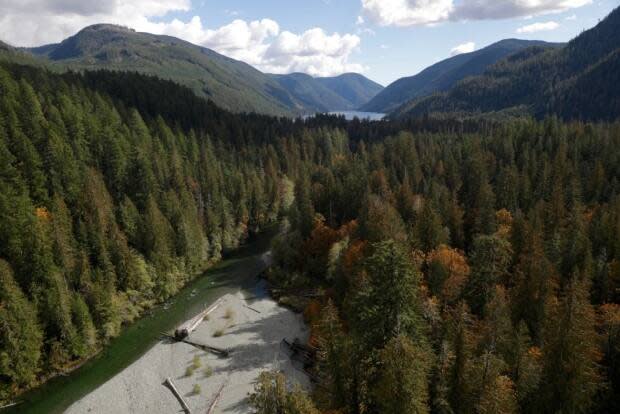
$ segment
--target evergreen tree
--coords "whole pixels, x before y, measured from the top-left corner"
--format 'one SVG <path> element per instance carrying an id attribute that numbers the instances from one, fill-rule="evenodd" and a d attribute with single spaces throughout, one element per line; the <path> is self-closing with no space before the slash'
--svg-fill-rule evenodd
<path id="1" fill-rule="evenodd" d="M 43 343 L 43 333 L 39 324 L 34 306 L 28 300 L 15 281 L 9 264 L 5 260 L 0 260 L 0 392 L 0 398 L 10 397 L 11 386 L 23 387 L 33 383 L 40 369 Z"/>

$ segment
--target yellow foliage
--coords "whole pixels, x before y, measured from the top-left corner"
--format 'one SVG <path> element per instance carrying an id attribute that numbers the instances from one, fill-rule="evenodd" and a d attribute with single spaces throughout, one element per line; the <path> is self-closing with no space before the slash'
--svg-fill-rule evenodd
<path id="1" fill-rule="evenodd" d="M 507 238 L 509 237 L 512 229 L 513 218 L 510 212 L 506 209 L 502 209 L 496 212 L 496 218 L 498 225 L 498 229 L 496 235 L 500 237 Z"/>
<path id="2" fill-rule="evenodd" d="M 49 221 L 51 218 L 51 213 L 44 207 L 37 207 L 35 210 L 35 214 L 38 219 L 44 221 Z"/>

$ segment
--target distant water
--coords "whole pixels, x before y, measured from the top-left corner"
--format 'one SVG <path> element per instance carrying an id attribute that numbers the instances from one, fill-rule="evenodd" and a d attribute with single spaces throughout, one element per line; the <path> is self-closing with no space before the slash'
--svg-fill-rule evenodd
<path id="1" fill-rule="evenodd" d="M 344 115 L 347 120 L 352 120 L 355 118 L 362 120 L 368 120 L 375 121 L 382 120 L 387 115 L 383 113 L 368 112 L 352 111 L 340 111 L 338 112 L 330 112 L 330 114 L 335 115 Z"/>
<path id="2" fill-rule="evenodd" d="M 340 115 L 344 116 L 348 120 L 352 120 L 355 118 L 362 120 L 368 120 L 375 121 L 382 120 L 387 115 L 383 113 L 368 112 L 352 111 L 337 111 L 335 112 L 329 112 L 330 115 Z"/>

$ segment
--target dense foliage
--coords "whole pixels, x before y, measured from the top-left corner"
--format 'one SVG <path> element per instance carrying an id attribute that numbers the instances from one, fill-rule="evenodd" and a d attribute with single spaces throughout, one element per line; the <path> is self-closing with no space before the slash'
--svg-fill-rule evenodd
<path id="1" fill-rule="evenodd" d="M 189 91 L 165 82 L 138 76 L 119 77 L 116 83 L 101 82 L 99 91 L 88 86 L 97 83 L 96 76 L 55 75 L 33 68 L 6 65 L 0 66 L 0 400 L 30 385 L 49 374 L 65 370 L 97 350 L 104 342 L 118 334 L 122 324 L 136 318 L 147 308 L 170 297 L 189 280 L 219 258 L 225 250 L 234 248 L 249 235 L 276 219 L 292 196 L 290 180 L 278 172 L 275 148 L 264 145 L 232 149 L 243 144 L 244 132 L 261 130 L 260 117 L 249 118 L 247 129 L 231 114 L 218 123 L 240 137 L 235 144 L 208 134 L 206 129 L 182 129 L 188 119 L 176 119 L 153 103 L 154 95 L 132 96 L 131 108 L 121 101 L 122 93 L 115 98 L 105 89 L 131 91 L 139 84 L 142 90 L 178 90 L 170 99 L 188 96 Z M 200 99 L 202 120 L 208 123 L 222 113 Z"/>
<path id="2" fill-rule="evenodd" d="M 552 118 L 542 122 L 524 120 L 497 126 L 479 124 L 479 132 L 403 132 L 369 142 L 349 142 L 339 148 L 314 147 L 315 164 L 299 171 L 289 230 L 274 243 L 275 265 L 270 279 L 294 297 L 295 292 L 317 292 L 320 297 L 309 302 L 305 313 L 312 327 L 311 344 L 317 347 L 315 405 L 324 412 L 355 413 L 411 413 L 617 412 L 620 393 L 619 353 L 620 349 L 620 195 L 620 125 L 563 124 Z"/>
<path id="3" fill-rule="evenodd" d="M 189 89 L 138 74 L 96 73 L 56 75 L 34 68 L 0 64 L 0 397 L 4 399 L 84 359 L 148 307 L 173 295 L 181 286 L 253 232 L 285 216 L 283 231 L 273 245 L 275 264 L 269 277 L 286 293 L 315 292 L 306 310 L 317 355 L 314 377 L 319 381 L 311 399 L 298 389 L 289 390 L 280 374 L 263 374 L 253 400 L 258 410 L 301 413 L 506 412 L 615 412 L 619 409 L 620 357 L 620 125 L 524 120 L 506 123 L 440 121 L 428 119 L 370 123 L 323 116 L 304 121 L 253 115 L 234 115 L 192 95 Z"/>

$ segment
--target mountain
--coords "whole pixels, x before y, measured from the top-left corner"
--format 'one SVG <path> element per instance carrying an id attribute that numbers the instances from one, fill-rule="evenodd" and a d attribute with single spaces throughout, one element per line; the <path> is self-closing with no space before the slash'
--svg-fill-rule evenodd
<path id="1" fill-rule="evenodd" d="M 358 74 L 345 74 L 335 77 L 327 77 L 317 78 L 301 73 L 293 73 L 284 75 L 271 75 L 281 87 L 289 92 L 298 105 L 311 112 L 322 112 L 352 110 L 369 100 L 381 90 L 382 86 Z"/>
<path id="2" fill-rule="evenodd" d="M 460 54 L 441 61 L 427 68 L 415 76 L 401 78 L 388 86 L 360 109 L 366 111 L 387 113 L 413 99 L 429 95 L 439 91 L 445 91 L 451 88 L 459 81 L 469 76 L 481 74 L 491 65 L 511 54 L 532 46 L 558 47 L 562 44 L 546 43 L 548 42 L 513 39 L 505 39 L 479 50 L 469 53 Z"/>
<path id="3" fill-rule="evenodd" d="M 456 114 L 493 113 L 501 112 L 533 115 L 537 117 L 554 114 L 566 119 L 612 120 L 620 116 L 620 14 L 620 8 L 616 8 L 595 27 L 582 33 L 562 48 L 552 48 L 532 47 L 516 53 L 490 67 L 482 75 L 465 79 L 447 92 L 411 101 L 394 111 L 393 116 L 419 116 L 431 113 L 435 114 L 448 113 Z"/>
<path id="4" fill-rule="evenodd" d="M 124 71 L 137 71 L 176 81 L 191 87 L 194 91 L 211 99 L 222 107 L 239 112 L 252 111 L 274 114 L 283 114 L 293 112 L 295 105 L 290 95 L 268 76 L 245 63 L 228 58 L 213 51 L 173 37 L 139 33 L 127 28 L 113 25 L 101 24 L 87 27 L 61 43 L 28 49 L 33 54 L 46 57 L 57 65 L 73 69 L 104 69 Z"/>
<path id="5" fill-rule="evenodd" d="M 330 77 L 316 78 L 318 82 L 329 88 L 351 104 L 350 109 L 358 108 L 368 102 L 384 89 L 383 86 L 357 73 L 346 73 L 336 77 Z"/>
<path id="6" fill-rule="evenodd" d="M 246 63 L 229 58 L 214 51 L 173 37 L 136 32 L 126 27 L 106 24 L 99 24 L 87 27 L 58 44 L 51 44 L 22 50 L 47 60 L 54 66 L 61 69 L 90 70 L 104 69 L 122 71 L 136 71 L 171 80 L 190 87 L 199 95 L 209 98 L 221 107 L 237 112 L 256 112 L 277 115 L 292 115 L 317 111 L 331 111 L 355 108 L 369 99 L 382 87 L 360 75 L 348 74 L 333 78 L 323 78 L 315 79 L 307 75 L 295 74 L 280 76 L 265 74 Z"/>

